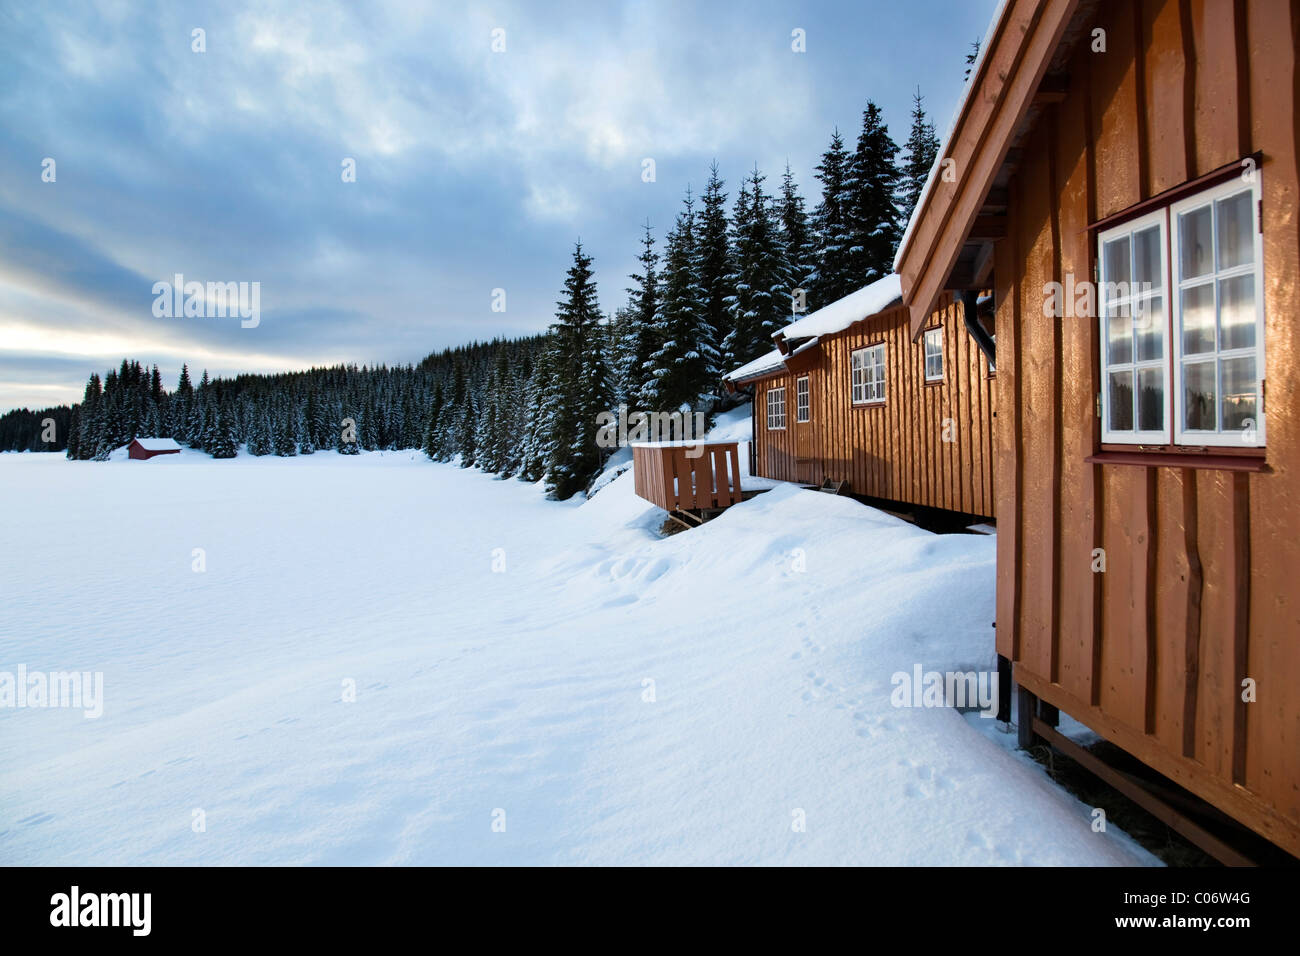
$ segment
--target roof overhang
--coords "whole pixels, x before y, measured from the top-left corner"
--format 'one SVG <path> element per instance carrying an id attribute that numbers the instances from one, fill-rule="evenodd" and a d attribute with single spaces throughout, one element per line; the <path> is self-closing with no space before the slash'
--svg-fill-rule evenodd
<path id="1" fill-rule="evenodd" d="M 989 35 L 944 149 L 935 164 L 894 262 L 909 311 L 910 333 L 915 340 L 944 290 L 986 288 L 992 273 L 994 245 L 1007 234 L 1008 184 L 1020 160 L 1020 147 L 1045 106 L 1064 99 L 1069 81 L 1063 71 L 1069 51 L 1090 20 L 1098 0 L 1005 0 Z"/>

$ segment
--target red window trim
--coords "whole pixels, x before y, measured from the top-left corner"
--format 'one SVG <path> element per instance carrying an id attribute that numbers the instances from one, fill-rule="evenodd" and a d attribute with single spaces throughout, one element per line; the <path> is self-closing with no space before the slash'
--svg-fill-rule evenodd
<path id="1" fill-rule="evenodd" d="M 1263 153 L 1257 151 L 1209 172 L 1197 178 L 1175 186 L 1136 204 L 1090 224 L 1086 228 L 1092 234 L 1117 226 L 1163 207 L 1168 206 L 1198 192 L 1211 188 L 1241 174 L 1243 165 L 1247 160 L 1252 161 L 1258 170 L 1263 164 Z"/>

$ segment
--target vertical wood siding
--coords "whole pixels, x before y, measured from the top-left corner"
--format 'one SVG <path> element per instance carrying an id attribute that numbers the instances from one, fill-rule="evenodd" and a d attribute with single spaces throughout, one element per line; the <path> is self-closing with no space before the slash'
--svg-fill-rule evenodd
<path id="1" fill-rule="evenodd" d="M 1106 29 L 1108 52 L 1094 55 L 1085 41 L 1069 63 L 1070 94 L 1038 118 L 1012 183 L 1009 229 L 995 256 L 1001 423 L 998 435 L 998 651 L 1014 661 L 1017 681 L 1291 851 L 1300 855 L 1300 501 L 1300 335 L 1300 245 L 1296 115 L 1300 107 L 1296 58 L 1300 40 L 1296 7 L 1285 0 L 1144 0 L 1100 4 L 1095 25 Z M 1091 320 L 1044 318 L 1043 283 L 1073 273 L 1078 280 L 1092 278 L 1095 250 L 1086 225 L 1258 150 L 1262 152 L 1269 472 L 1255 473 L 1089 464 L 1084 459 L 1096 450 L 1097 328 Z M 1241 701 L 1242 679 L 1256 680 L 1258 701 Z M 1092 572 L 1093 549 L 1105 549 L 1105 573 Z"/>
<path id="2" fill-rule="evenodd" d="M 756 471 L 766 477 L 792 481 L 848 480 L 850 493 L 988 517 L 996 516 L 993 473 L 995 384 L 980 349 L 964 327 L 961 304 L 947 294 L 926 326 L 943 328 L 944 381 L 925 383 L 923 341 L 910 342 L 907 308 L 900 306 L 858 323 L 843 332 L 823 337 L 811 368 L 758 381 L 754 392 Z M 883 405 L 852 405 L 850 355 L 855 349 L 886 342 L 886 399 Z M 766 394 L 770 388 L 786 387 L 788 422 L 785 431 L 766 429 Z M 809 377 L 811 422 L 802 426 L 795 422 L 795 380 L 806 373 Z M 809 453 L 802 467 L 796 450 L 801 447 Z"/>

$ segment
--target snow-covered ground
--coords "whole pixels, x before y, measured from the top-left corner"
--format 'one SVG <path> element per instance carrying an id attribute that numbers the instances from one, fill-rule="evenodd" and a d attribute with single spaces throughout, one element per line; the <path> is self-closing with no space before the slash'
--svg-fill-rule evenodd
<path id="1" fill-rule="evenodd" d="M 687 533 L 660 540 L 662 513 L 634 496 L 628 472 L 584 504 L 547 502 L 538 488 L 402 453 L 217 461 L 190 451 L 145 462 L 70 462 L 53 455 L 0 455 L 0 670 L 103 672 L 103 716 L 88 720 L 80 710 L 0 707 L 0 864 L 706 863 L 711 864 L 1139 864 L 1156 862 L 1120 832 L 1093 833 L 1089 808 L 1055 786 L 989 719 L 956 710 L 891 706 L 894 672 L 992 670 L 994 537 L 935 536 L 850 500 L 780 486 Z"/>

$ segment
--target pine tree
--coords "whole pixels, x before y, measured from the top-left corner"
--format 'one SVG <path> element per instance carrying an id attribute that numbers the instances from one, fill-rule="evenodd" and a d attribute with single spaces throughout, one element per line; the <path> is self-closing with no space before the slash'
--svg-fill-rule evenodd
<path id="1" fill-rule="evenodd" d="M 715 160 L 711 165 L 709 179 L 702 197 L 695 268 L 703 309 L 702 335 L 709 354 L 716 355 L 709 373 L 709 384 L 715 393 L 721 383 L 720 375 L 727 360 L 722 356 L 721 344 L 732 329 L 729 301 L 734 294 L 729 225 L 726 210 L 726 197 Z"/>
<path id="2" fill-rule="evenodd" d="M 583 489 L 599 472 L 605 453 L 596 443 L 598 414 L 609 409 L 610 391 L 601 338 L 600 313 L 590 257 L 584 254 L 580 242 L 575 245 L 572 265 L 567 272 L 564 297 L 557 304 L 556 322 L 552 327 L 556 401 L 551 422 L 551 456 L 547 472 L 548 494 L 562 501 Z"/>
<path id="3" fill-rule="evenodd" d="M 634 284 L 626 290 L 629 295 L 627 322 L 622 334 L 623 341 L 622 348 L 626 363 L 623 375 L 623 390 L 628 402 L 637 406 L 644 406 L 653 400 L 654 388 L 652 357 L 659 348 L 659 256 L 654 250 L 654 240 L 649 221 L 644 224 L 643 249 L 638 259 L 640 271 L 629 276 Z"/>
<path id="4" fill-rule="evenodd" d="M 432 460 L 437 461 L 441 459 L 441 421 L 444 403 L 442 382 L 438 381 L 435 385 L 433 396 L 423 436 L 423 449 L 427 457 Z"/>
<path id="5" fill-rule="evenodd" d="M 214 425 L 208 450 L 213 458 L 220 459 L 235 458 L 237 454 L 237 446 L 233 436 L 233 430 L 230 410 L 227 403 L 223 402 L 218 405 L 214 419 Z"/>
<path id="6" fill-rule="evenodd" d="M 836 129 L 829 146 L 816 170 L 816 176 L 822 187 L 822 197 L 812 216 L 816 250 L 816 270 L 811 279 L 810 311 L 817 310 L 857 289 L 851 272 L 850 249 L 852 242 L 850 219 L 853 213 L 852 198 L 849 192 L 852 160 L 844 147 L 842 138 Z"/>
<path id="7" fill-rule="evenodd" d="M 171 419 L 170 427 L 172 436 L 178 443 L 184 444 L 189 442 L 189 419 L 193 397 L 193 388 L 188 371 L 188 366 L 183 364 L 176 391 L 173 395 L 170 405 Z"/>
<path id="8" fill-rule="evenodd" d="M 297 455 L 297 446 L 290 412 L 285 408 L 276 416 L 273 440 L 273 450 L 275 455 L 281 457 L 291 457 Z"/>
<path id="9" fill-rule="evenodd" d="M 200 383 L 190 404 L 190 411 L 185 430 L 190 445 L 194 448 L 202 448 L 208 423 L 207 394 L 210 388 L 210 381 L 206 368 L 202 375 Z"/>
<path id="10" fill-rule="evenodd" d="M 894 256 L 902 234 L 898 207 L 899 173 L 896 161 L 898 147 L 890 137 L 880 109 L 870 100 L 863 114 L 863 125 L 852 162 L 849 266 L 851 283 L 850 292 L 890 274 Z"/>
<path id="11" fill-rule="evenodd" d="M 76 410 L 78 414 L 75 427 L 75 438 L 71 433 L 67 454 L 69 458 L 86 460 L 94 457 L 101 443 L 99 408 L 102 392 L 101 381 L 97 373 L 92 373 L 88 380 L 81 404 Z"/>
<path id="12" fill-rule="evenodd" d="M 966 54 L 965 59 L 966 68 L 964 74 L 964 80 L 968 81 L 971 73 L 978 59 L 981 45 L 981 41 L 978 39 L 971 44 L 971 50 Z"/>
<path id="13" fill-rule="evenodd" d="M 698 281 L 697 224 L 693 200 L 688 190 L 683 209 L 667 239 L 664 260 L 657 338 L 661 344 L 649 360 L 655 380 L 647 385 L 644 404 L 649 411 L 672 411 L 695 407 L 701 396 L 711 391 L 716 380 L 721 359 L 711 341 L 712 335 L 705 318 L 703 293 Z"/>
<path id="14" fill-rule="evenodd" d="M 554 451 L 556 395 L 554 373 L 554 347 L 551 335 L 533 367 L 532 373 L 526 384 L 525 424 L 520 449 L 519 479 L 533 484 L 543 479 Z"/>
<path id="15" fill-rule="evenodd" d="M 779 214 L 785 257 L 785 267 L 795 291 L 802 290 L 803 311 L 807 312 L 807 304 L 816 255 L 812 229 L 803 198 L 799 193 L 788 162 L 783 175 Z M 791 312 L 796 310 L 792 295 Z"/>
<path id="16" fill-rule="evenodd" d="M 901 210 L 903 221 L 910 220 L 912 213 L 919 201 L 938 153 L 939 141 L 932 122 L 928 122 L 923 106 L 923 100 L 918 87 L 914 97 L 914 107 L 911 115 L 912 123 L 909 137 L 905 144 L 906 153 L 901 170 Z"/>
<path id="17" fill-rule="evenodd" d="M 271 434 L 271 429 L 265 413 L 259 410 L 255 412 L 250 425 L 246 446 L 249 454 L 255 456 L 263 456 L 271 454 L 274 449 Z"/>
<path id="18" fill-rule="evenodd" d="M 788 257 L 777 222 L 772 200 L 762 189 L 765 179 L 756 167 L 743 183 L 737 203 L 733 224 L 733 240 L 735 271 L 732 280 L 736 290 L 730 302 L 733 331 L 724 344 L 729 368 L 749 362 L 772 348 L 772 335 L 789 321 L 789 304 L 793 284 L 787 270 Z"/>
<path id="19" fill-rule="evenodd" d="M 298 454 L 303 455 L 311 455 L 315 453 L 316 449 L 309 425 L 310 420 L 307 411 L 296 414 L 296 438 L 298 445 Z"/>
<path id="20" fill-rule="evenodd" d="M 65 455 L 70 460 L 80 459 L 79 448 L 80 415 L 82 406 L 74 405 L 71 411 Z"/>

